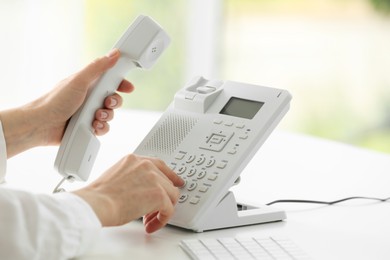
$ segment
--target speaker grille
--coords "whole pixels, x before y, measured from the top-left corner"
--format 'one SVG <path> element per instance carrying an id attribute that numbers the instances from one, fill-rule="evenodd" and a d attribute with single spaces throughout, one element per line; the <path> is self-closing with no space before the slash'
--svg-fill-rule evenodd
<path id="1" fill-rule="evenodd" d="M 193 118 L 191 117 L 174 114 L 169 114 L 165 119 L 149 140 L 144 147 L 145 150 L 157 152 L 169 155 L 174 152 L 177 147 L 183 140 L 191 130 L 198 120 L 197 118 Z"/>

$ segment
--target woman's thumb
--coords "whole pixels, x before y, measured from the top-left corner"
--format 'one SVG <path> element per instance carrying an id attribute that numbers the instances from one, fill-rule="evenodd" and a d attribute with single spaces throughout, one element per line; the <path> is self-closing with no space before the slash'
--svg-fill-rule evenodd
<path id="1" fill-rule="evenodd" d="M 115 64 L 120 56 L 120 53 L 118 49 L 113 49 L 105 56 L 98 58 L 92 62 L 83 69 L 80 71 L 79 76 L 83 78 L 81 79 L 88 84 L 92 82 L 98 78 L 106 71 L 115 65 Z"/>

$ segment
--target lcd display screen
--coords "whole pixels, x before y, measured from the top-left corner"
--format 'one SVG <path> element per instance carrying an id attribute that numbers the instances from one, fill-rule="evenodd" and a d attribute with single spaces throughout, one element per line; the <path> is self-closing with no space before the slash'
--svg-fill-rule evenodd
<path id="1" fill-rule="evenodd" d="M 261 108 L 264 104 L 264 102 L 261 102 L 249 100 L 233 97 L 232 96 L 220 112 L 220 114 L 224 114 L 226 115 L 244 118 L 248 119 L 252 119 Z"/>

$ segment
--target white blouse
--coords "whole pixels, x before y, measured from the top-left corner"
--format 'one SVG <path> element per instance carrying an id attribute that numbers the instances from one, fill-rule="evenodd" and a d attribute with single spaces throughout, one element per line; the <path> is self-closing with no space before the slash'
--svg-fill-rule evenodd
<path id="1" fill-rule="evenodd" d="M 69 259 L 83 254 L 91 246 L 98 235 L 102 225 L 93 210 L 85 201 L 78 196 L 71 193 L 59 193 L 54 195 L 36 194 L 23 191 L 9 189 L 0 185 L 0 259 Z M 0 120 L 0 179 L 4 180 L 7 159 L 6 152 L 6 143 L 4 138 L 3 129 Z"/>
<path id="2" fill-rule="evenodd" d="M 4 179 L 6 171 L 7 156 L 6 149 L 6 144 L 4 135 L 1 120 L 0 122 L 0 184 L 4 182 Z"/>

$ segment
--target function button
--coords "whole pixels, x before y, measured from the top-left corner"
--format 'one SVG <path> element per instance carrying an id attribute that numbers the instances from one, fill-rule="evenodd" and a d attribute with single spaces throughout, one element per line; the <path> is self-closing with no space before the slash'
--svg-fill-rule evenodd
<path id="1" fill-rule="evenodd" d="M 214 119 L 213 122 L 215 124 L 222 124 L 223 121 L 220 119 Z"/>
<path id="2" fill-rule="evenodd" d="M 212 158 L 208 160 L 206 164 L 206 167 L 210 168 L 211 167 L 215 164 L 215 159 Z"/>
<path id="3" fill-rule="evenodd" d="M 213 173 L 211 174 L 206 178 L 209 180 L 213 181 L 217 179 L 218 175 L 217 173 Z"/>
<path id="4" fill-rule="evenodd" d="M 177 174 L 180 175 L 184 173 L 187 169 L 187 167 L 185 166 L 180 166 L 177 171 Z"/>
<path id="5" fill-rule="evenodd" d="M 243 134 L 239 136 L 239 139 L 245 140 L 249 137 L 248 136 L 247 134 Z"/>
<path id="6" fill-rule="evenodd" d="M 205 177 L 206 175 L 206 171 L 204 170 L 200 170 L 202 171 L 199 171 L 197 175 L 197 179 L 201 179 Z"/>
<path id="7" fill-rule="evenodd" d="M 231 121 L 227 122 L 223 125 L 228 126 L 230 126 L 228 127 L 233 126 L 233 122 L 229 122 Z"/>
<path id="8" fill-rule="evenodd" d="M 180 160 L 182 160 L 186 154 L 186 152 L 184 152 L 180 151 L 180 152 L 176 154 L 175 159 Z"/>
<path id="9" fill-rule="evenodd" d="M 179 198 L 178 202 L 181 203 L 185 202 L 188 198 L 189 196 L 186 194 L 182 194 Z"/>
<path id="10" fill-rule="evenodd" d="M 231 131 L 219 130 L 213 130 L 205 136 L 204 141 L 200 144 L 199 148 L 219 152 L 223 150 L 223 149 L 230 140 L 234 134 L 235 133 Z"/>
<path id="11" fill-rule="evenodd" d="M 197 88 L 196 87 L 197 92 L 201 94 L 206 94 L 214 92 L 216 89 L 215 87 L 207 86 L 201 86 Z"/>
<path id="12" fill-rule="evenodd" d="M 217 168 L 222 169 L 224 169 L 227 165 L 227 161 L 222 161 L 217 164 Z"/>
<path id="13" fill-rule="evenodd" d="M 187 188 L 188 191 L 192 191 L 193 190 L 197 187 L 197 183 L 196 182 L 192 182 L 192 184 L 191 182 Z"/>
<path id="14" fill-rule="evenodd" d="M 186 163 L 190 163 L 194 161 L 196 157 L 195 155 L 189 155 L 187 158 Z"/>
<path id="15" fill-rule="evenodd" d="M 222 136 L 217 134 L 213 134 L 209 141 L 211 143 L 215 144 L 219 144 L 224 140 L 222 139 L 226 136 Z"/>
<path id="16" fill-rule="evenodd" d="M 188 171 L 187 176 L 187 177 L 191 177 L 196 174 L 197 171 L 196 168 L 192 168 Z"/>
<path id="17" fill-rule="evenodd" d="M 231 155 L 236 154 L 237 150 L 235 149 L 230 149 L 228 152 L 228 154 L 233 154 Z"/>
<path id="18" fill-rule="evenodd" d="M 200 200 L 200 198 L 198 197 L 195 197 L 191 198 L 189 202 L 192 204 L 198 204 Z"/>
<path id="19" fill-rule="evenodd" d="M 199 191 L 204 193 L 208 191 L 209 187 L 204 185 L 199 189 Z"/>
<path id="20" fill-rule="evenodd" d="M 196 165 L 200 165 L 204 163 L 206 159 L 204 156 L 200 156 L 196 161 Z"/>
<path id="21" fill-rule="evenodd" d="M 245 125 L 241 123 L 237 123 L 239 124 L 236 124 L 236 128 L 241 129 L 242 129 L 246 126 Z"/>

